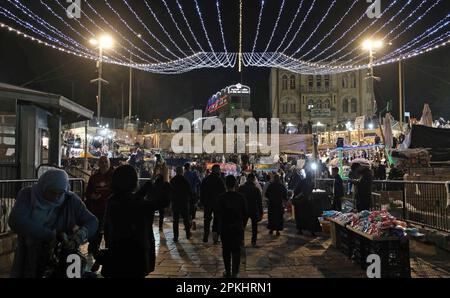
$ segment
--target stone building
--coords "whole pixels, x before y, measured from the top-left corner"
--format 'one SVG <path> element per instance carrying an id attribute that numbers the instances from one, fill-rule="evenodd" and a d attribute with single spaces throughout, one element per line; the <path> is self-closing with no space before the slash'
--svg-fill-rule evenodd
<path id="1" fill-rule="evenodd" d="M 272 68 L 270 78 L 271 117 L 279 118 L 281 122 L 290 127 L 294 127 L 303 130 L 311 123 L 313 131 L 335 130 L 344 127 L 349 121 L 354 125 L 354 118 L 365 115 L 367 120 L 374 115 L 374 98 L 373 85 L 370 79 L 366 79 L 366 70 L 353 71 L 345 73 L 328 75 L 302 75 L 280 69 Z"/>

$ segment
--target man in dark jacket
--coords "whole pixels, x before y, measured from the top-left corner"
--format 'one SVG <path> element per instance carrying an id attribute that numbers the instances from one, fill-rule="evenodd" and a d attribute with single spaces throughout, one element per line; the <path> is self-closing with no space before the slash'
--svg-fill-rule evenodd
<path id="1" fill-rule="evenodd" d="M 188 182 L 183 175 L 183 167 L 176 167 L 176 176 L 171 179 L 170 183 L 173 191 L 172 204 L 173 218 L 173 222 L 174 242 L 178 242 L 179 230 L 179 216 L 183 217 L 184 224 L 186 233 L 186 238 L 190 239 L 190 216 L 189 210 L 191 197 L 192 195 L 190 186 Z"/>
<path id="2" fill-rule="evenodd" d="M 226 177 L 226 182 L 227 192 L 219 196 L 218 201 L 218 213 L 220 214 L 219 227 L 222 243 L 223 257 L 225 270 L 224 277 L 238 277 L 240 264 L 241 248 L 242 241 L 244 234 L 244 227 L 243 223 L 247 213 L 247 208 L 246 199 L 236 191 L 236 178 L 231 175 Z"/>
<path id="3" fill-rule="evenodd" d="M 255 186 L 255 181 L 256 179 L 254 174 L 250 173 L 247 177 L 246 183 L 240 187 L 239 186 L 238 192 L 242 194 L 246 199 L 248 210 L 247 214 L 244 220 L 244 229 L 247 225 L 248 219 L 251 219 L 252 229 L 252 238 L 251 242 L 253 247 L 257 246 L 256 245 L 257 235 L 257 227 L 258 223 L 262 218 L 263 214 L 262 197 L 260 190 Z"/>
<path id="4" fill-rule="evenodd" d="M 337 211 L 341 211 L 342 209 L 342 199 L 344 196 L 344 190 L 343 181 L 340 175 L 339 174 L 339 168 L 336 167 L 332 169 L 332 175 L 334 179 L 334 186 L 333 209 Z"/>
<path id="5" fill-rule="evenodd" d="M 224 183 L 221 178 L 220 167 L 219 165 L 214 165 L 212 168 L 212 173 L 203 180 L 201 187 L 201 202 L 204 207 L 204 233 L 203 242 L 206 243 L 208 242 L 210 227 L 211 220 L 213 219 L 213 225 L 212 227 L 214 244 L 218 244 L 218 219 L 216 214 L 218 206 L 218 197 L 226 191 Z"/>

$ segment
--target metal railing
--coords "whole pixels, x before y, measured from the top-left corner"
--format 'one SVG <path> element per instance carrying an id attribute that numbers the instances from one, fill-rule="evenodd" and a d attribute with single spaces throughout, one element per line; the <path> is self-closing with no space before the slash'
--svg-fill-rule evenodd
<path id="1" fill-rule="evenodd" d="M 450 208 L 447 207 L 447 198 L 449 191 L 447 182 L 433 181 L 426 181 L 386 180 L 382 181 L 376 180 L 372 184 L 372 210 L 386 209 L 393 215 L 398 218 L 412 223 L 442 231 L 450 232 Z M 316 188 L 323 189 L 333 194 L 334 179 L 316 179 Z M 344 188 L 346 195 L 353 191 L 348 191 L 351 184 L 344 180 Z M 346 196 L 351 199 L 350 195 Z"/>
<path id="2" fill-rule="evenodd" d="M 28 180 L 0 180 L 0 235 L 7 233 L 10 231 L 8 224 L 9 216 L 16 199 L 17 195 L 21 189 L 25 187 L 34 185 L 38 180 L 36 179 L 32 179 Z M 84 198 L 85 184 L 84 179 L 73 179 L 69 179 L 70 187 L 71 191 L 77 194 L 80 198 Z"/>

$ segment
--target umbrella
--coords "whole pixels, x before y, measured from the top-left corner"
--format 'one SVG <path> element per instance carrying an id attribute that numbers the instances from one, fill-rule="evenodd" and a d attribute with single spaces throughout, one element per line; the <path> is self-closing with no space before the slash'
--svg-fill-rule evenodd
<path id="1" fill-rule="evenodd" d="M 361 166 L 365 166 L 369 167 L 371 166 L 371 162 L 369 160 L 362 158 L 358 158 L 353 160 L 352 159 L 351 164 L 357 163 L 361 165 Z"/>
<path id="2" fill-rule="evenodd" d="M 387 113 L 385 117 L 384 122 L 383 132 L 384 136 L 385 148 L 388 150 L 392 148 L 393 144 L 393 140 L 392 123 L 392 119 L 393 119 L 390 113 Z"/>
<path id="3" fill-rule="evenodd" d="M 422 116 L 420 122 L 421 125 L 426 125 L 424 126 L 432 127 L 433 125 L 432 115 L 431 110 L 428 104 L 425 104 L 423 110 Z"/>

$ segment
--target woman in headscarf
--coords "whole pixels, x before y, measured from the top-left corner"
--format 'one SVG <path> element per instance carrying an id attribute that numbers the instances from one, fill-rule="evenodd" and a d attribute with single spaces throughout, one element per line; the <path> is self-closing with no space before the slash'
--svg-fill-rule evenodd
<path id="1" fill-rule="evenodd" d="M 313 179 L 314 179 L 312 172 L 308 171 L 306 173 L 306 178 L 301 180 L 297 185 L 294 192 L 293 204 L 295 209 L 295 215 L 296 225 L 298 230 L 298 234 L 302 235 L 304 230 L 308 230 L 314 238 L 316 232 L 320 232 L 322 230 L 316 213 L 315 212 L 314 207 L 311 201 L 313 193 L 314 185 Z"/>
<path id="2" fill-rule="evenodd" d="M 166 207 L 170 201 L 167 196 L 159 196 L 150 191 L 150 198 L 147 191 L 134 193 L 138 183 L 137 171 L 131 165 L 124 165 L 117 168 L 114 173 L 112 178 L 113 184 L 113 194 L 108 201 L 105 219 L 108 235 L 106 244 L 108 251 L 106 260 L 100 261 L 103 265 L 102 271 L 102 275 L 106 277 L 126 277 L 143 278 L 153 271 L 155 266 L 155 243 L 152 225 L 154 214 L 156 210 Z M 155 184 L 157 187 L 161 182 L 164 183 L 160 175 Z"/>
<path id="3" fill-rule="evenodd" d="M 54 245 L 57 235 L 64 233 L 68 235 L 70 246 L 76 248 L 83 244 L 97 232 L 98 222 L 95 216 L 87 210 L 85 205 L 77 195 L 69 191 L 69 182 L 67 173 L 57 169 L 52 169 L 44 173 L 35 185 L 23 188 L 19 193 L 9 219 L 9 224 L 12 230 L 18 234 L 18 241 L 11 276 L 15 278 L 37 278 L 42 277 L 48 265 L 52 244 Z"/>
<path id="4" fill-rule="evenodd" d="M 273 178 L 273 182 L 269 185 L 266 191 L 266 196 L 268 199 L 268 225 L 269 233 L 272 234 L 275 229 L 276 233 L 277 237 L 283 229 L 284 204 L 287 200 L 287 190 L 281 181 L 279 174 L 275 174 Z"/>

